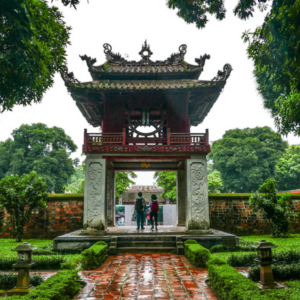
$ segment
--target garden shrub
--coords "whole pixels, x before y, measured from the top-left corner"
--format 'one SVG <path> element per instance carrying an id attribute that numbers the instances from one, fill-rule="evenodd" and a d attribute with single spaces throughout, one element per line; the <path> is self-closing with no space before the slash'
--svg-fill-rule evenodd
<path id="1" fill-rule="evenodd" d="M 225 246 L 221 245 L 217 245 L 210 248 L 210 252 L 213 253 L 231 252 L 255 252 L 255 249 L 249 246 L 244 246 L 238 245 L 234 248 L 229 248 Z"/>
<path id="2" fill-rule="evenodd" d="M 77 268 L 77 264 L 76 263 L 67 261 L 68 262 L 61 263 L 61 269 L 68 270 L 75 270 Z"/>
<path id="3" fill-rule="evenodd" d="M 257 258 L 257 254 L 255 253 L 252 254 L 248 253 L 250 254 L 236 255 L 234 254 L 228 257 L 227 263 L 232 266 L 235 267 L 251 266 L 256 264 L 252 261 L 256 258 Z M 273 258 L 279 262 L 287 264 L 295 263 L 300 262 L 300 251 L 288 250 L 290 251 L 286 251 L 278 252 L 273 253 Z"/>
<path id="4" fill-rule="evenodd" d="M 79 282 L 80 278 L 76 271 L 65 270 L 61 270 L 54 275 L 49 278 L 40 285 L 35 289 L 30 292 L 29 294 L 21 296 L 13 296 L 9 298 L 0 298 L 0 300 L 69 300 L 73 299 L 78 292 L 81 288 L 81 284 Z"/>
<path id="5" fill-rule="evenodd" d="M 40 257 L 38 256 L 34 257 L 33 261 L 37 263 L 30 269 L 33 270 L 56 270 L 60 269 L 60 267 L 61 263 L 66 262 L 68 258 L 64 258 L 63 256 L 55 255 L 57 256 Z M 8 258 L 0 258 L 0 270 L 4 270 L 8 271 L 9 270 L 13 270 L 12 264 L 16 263 L 16 258 L 10 257 Z"/>
<path id="6" fill-rule="evenodd" d="M 0 273 L 0 289 L 7 290 L 11 289 L 15 286 L 16 286 L 18 274 L 16 273 L 8 272 L 10 273 Z M 33 286 L 37 286 L 41 284 L 44 281 L 41 275 L 40 274 L 36 274 L 34 275 L 30 275 L 30 282 Z"/>
<path id="7" fill-rule="evenodd" d="M 207 268 L 208 267 L 211 265 L 226 265 L 227 263 L 224 259 L 216 258 L 210 258 L 206 264 Z"/>
<path id="8" fill-rule="evenodd" d="M 204 267 L 206 266 L 206 264 L 210 257 L 210 251 L 207 249 L 198 244 L 186 244 L 185 247 L 186 256 L 190 259 L 193 264 L 197 266 Z"/>
<path id="9" fill-rule="evenodd" d="M 103 241 L 99 241 L 94 244 L 95 245 L 107 245 L 107 243 Z"/>
<path id="10" fill-rule="evenodd" d="M 300 279 L 300 263 L 297 264 L 292 264 L 288 265 L 282 264 L 274 264 L 272 267 L 274 278 L 276 280 L 281 280 L 279 281 Z M 254 281 L 258 281 L 260 278 L 260 266 L 255 266 L 249 269 L 249 278 Z"/>
<path id="11" fill-rule="evenodd" d="M 82 259 L 81 264 L 82 262 L 82 268 L 85 270 L 89 270 L 94 269 L 101 265 L 105 260 L 107 257 L 107 245 L 105 242 L 105 245 L 101 244 L 102 245 L 97 245 L 95 244 L 91 247 L 83 251 L 81 255 L 82 255 Z"/>
<path id="12" fill-rule="evenodd" d="M 185 252 L 186 250 L 187 245 L 193 244 L 197 244 L 199 243 L 195 240 L 194 240 L 189 239 L 185 241 L 184 244 Z"/>
<path id="13" fill-rule="evenodd" d="M 232 300 L 239 300 L 258 299 L 259 293 L 260 295 L 260 290 L 257 284 L 248 279 L 232 267 L 228 265 L 215 265 L 209 264 L 208 271 L 209 281 L 215 291 L 217 292 L 221 299 Z"/>

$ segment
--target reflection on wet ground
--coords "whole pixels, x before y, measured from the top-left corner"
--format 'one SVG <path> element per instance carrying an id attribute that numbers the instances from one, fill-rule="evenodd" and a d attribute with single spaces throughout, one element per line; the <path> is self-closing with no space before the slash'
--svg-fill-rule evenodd
<path id="1" fill-rule="evenodd" d="M 184 256 L 169 254 L 122 254 L 115 256 L 110 256 L 106 262 L 98 269 L 91 271 L 83 271 L 81 274 L 82 278 L 87 284 L 85 287 L 75 299 L 78 300 L 84 299 L 88 300 L 105 299 L 117 299 L 121 300 L 142 299 L 176 299 L 180 300 L 189 299 L 204 299 L 208 300 L 216 298 L 205 283 L 207 276 L 207 271 L 203 269 L 193 267 Z"/>

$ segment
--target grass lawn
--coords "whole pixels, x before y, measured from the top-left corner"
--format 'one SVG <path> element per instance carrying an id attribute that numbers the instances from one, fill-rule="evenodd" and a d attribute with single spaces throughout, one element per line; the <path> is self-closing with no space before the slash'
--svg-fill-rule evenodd
<path id="1" fill-rule="evenodd" d="M 17 252 L 15 251 L 11 251 L 11 249 L 13 249 L 18 245 L 24 242 L 27 242 L 38 248 L 51 244 L 52 245 L 53 244 L 53 240 L 40 239 L 23 239 L 22 242 L 16 242 L 15 239 L 6 239 L 0 238 L 0 257 L 1 259 L 10 258 L 16 258 L 17 260 Z M 79 254 L 63 254 L 64 258 L 67 258 L 68 261 L 77 263 L 81 259 L 81 255 Z M 60 255 L 62 254 L 56 254 L 54 255 L 39 255 L 39 257 L 48 257 Z M 33 261 L 34 259 L 35 255 L 34 257 L 33 255 Z"/>

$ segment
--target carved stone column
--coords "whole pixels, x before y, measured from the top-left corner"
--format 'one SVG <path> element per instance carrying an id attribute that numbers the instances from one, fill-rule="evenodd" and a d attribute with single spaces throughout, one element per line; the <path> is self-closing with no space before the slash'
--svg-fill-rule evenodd
<path id="1" fill-rule="evenodd" d="M 187 159 L 187 205 L 186 224 L 187 230 L 207 230 L 210 228 L 209 215 L 208 186 L 207 188 L 207 170 L 206 159 L 204 156 L 202 160 L 199 156 L 200 159 Z"/>
<path id="2" fill-rule="evenodd" d="M 88 154 L 86 158 L 85 177 L 85 183 L 84 206 L 84 230 L 103 230 L 106 228 L 105 211 L 106 206 L 105 203 L 106 172 L 106 160 L 100 156 L 96 154 Z"/>
<path id="3" fill-rule="evenodd" d="M 186 226 L 186 213 L 187 193 L 187 177 L 186 162 L 182 165 L 182 169 L 177 170 L 177 217 L 178 219 L 177 226 Z"/>
<path id="4" fill-rule="evenodd" d="M 106 209 L 107 207 L 106 214 L 107 226 L 115 226 L 115 171 L 110 169 L 108 169 L 106 175 Z"/>

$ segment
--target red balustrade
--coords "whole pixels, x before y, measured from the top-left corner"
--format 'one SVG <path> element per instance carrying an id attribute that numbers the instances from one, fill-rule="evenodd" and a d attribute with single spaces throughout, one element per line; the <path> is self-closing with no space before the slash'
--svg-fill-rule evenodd
<path id="1" fill-rule="evenodd" d="M 127 137 L 125 129 L 120 133 L 88 133 L 85 129 L 84 134 L 84 145 L 100 145 L 104 144 L 121 145 L 125 146 L 126 145 L 175 145 L 192 146 L 199 145 L 204 146 L 209 145 L 209 141 L 208 130 L 206 130 L 206 133 L 186 133 L 188 134 L 180 133 L 170 133 L 170 129 L 168 127 L 167 132 L 167 136 L 162 138 L 154 137 Z"/>

